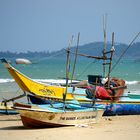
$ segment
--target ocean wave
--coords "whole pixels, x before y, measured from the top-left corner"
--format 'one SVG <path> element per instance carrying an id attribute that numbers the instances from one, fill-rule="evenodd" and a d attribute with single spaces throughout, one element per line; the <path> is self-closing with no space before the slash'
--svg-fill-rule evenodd
<path id="1" fill-rule="evenodd" d="M 140 84 L 140 81 L 126 81 L 126 84 L 129 85 L 133 85 Z"/>
<path id="2" fill-rule="evenodd" d="M 66 82 L 66 80 L 64 79 L 33 79 L 36 81 L 46 83 L 53 83 L 60 84 L 58 83 L 65 84 Z M 79 81 L 73 80 L 72 79 L 73 82 L 77 82 Z M 69 82 L 70 82 L 72 81 L 70 79 Z"/>
<path id="3" fill-rule="evenodd" d="M 0 83 L 5 83 L 14 82 L 16 80 L 12 79 L 0 79 Z"/>
<path id="4" fill-rule="evenodd" d="M 58 83 L 65 84 L 66 82 L 66 80 L 64 79 L 32 79 L 32 80 L 43 83 Z M 12 79 L 0 79 L 0 83 L 6 83 L 13 82 L 16 80 Z M 75 80 L 73 80 L 73 82 L 78 82 Z M 70 81 L 69 80 L 69 82 L 70 82 Z"/>
<path id="5" fill-rule="evenodd" d="M 64 79 L 33 79 L 34 81 L 46 83 L 64 83 L 67 81 Z M 16 80 L 12 79 L 0 79 L 0 83 L 6 83 L 13 82 Z M 140 84 L 140 81 L 126 81 L 126 84 L 129 85 L 133 85 Z M 75 79 L 73 82 L 77 82 Z"/>

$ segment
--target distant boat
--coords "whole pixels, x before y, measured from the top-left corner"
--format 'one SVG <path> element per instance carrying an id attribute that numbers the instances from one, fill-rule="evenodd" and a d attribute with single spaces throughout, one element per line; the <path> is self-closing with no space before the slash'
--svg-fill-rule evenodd
<path id="1" fill-rule="evenodd" d="M 29 64 L 33 63 L 29 60 L 24 58 L 19 58 L 15 60 L 15 63 L 18 64 Z"/>

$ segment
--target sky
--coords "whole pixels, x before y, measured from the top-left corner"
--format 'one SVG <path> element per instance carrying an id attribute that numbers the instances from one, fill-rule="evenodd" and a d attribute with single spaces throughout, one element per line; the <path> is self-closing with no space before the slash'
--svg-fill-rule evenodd
<path id="1" fill-rule="evenodd" d="M 79 44 L 82 45 L 93 42 L 103 41 L 103 16 L 107 14 L 106 27 L 107 37 L 107 41 L 111 41 L 111 36 L 112 32 L 115 32 L 115 42 L 129 44 L 137 33 L 140 31 L 140 0 L 0 0 L 0 51 L 22 52 L 33 51 L 56 51 L 67 47 L 72 35 L 74 35 L 74 40 L 71 46 L 75 46 L 78 34 L 80 31 L 80 40 Z M 136 41 L 139 42 L 140 40 L 140 36 Z"/>

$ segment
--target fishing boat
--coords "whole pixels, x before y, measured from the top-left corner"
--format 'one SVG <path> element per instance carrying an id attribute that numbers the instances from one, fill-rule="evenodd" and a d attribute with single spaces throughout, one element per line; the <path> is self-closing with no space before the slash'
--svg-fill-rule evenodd
<path id="1" fill-rule="evenodd" d="M 103 65 L 104 67 L 104 76 L 89 76 L 88 83 L 86 83 L 86 85 L 79 86 L 78 84 L 74 85 L 72 84 L 68 85 L 68 77 L 66 85 L 68 86 L 62 86 L 46 84 L 34 81 L 17 70 L 8 63 L 5 59 L 1 59 L 1 60 L 5 65 L 8 70 L 15 80 L 21 89 L 29 95 L 33 95 L 38 98 L 42 99 L 53 100 L 62 101 L 64 97 L 64 93 L 65 93 L 67 89 L 67 101 L 71 101 L 75 99 L 79 101 L 81 103 L 85 102 L 90 103 L 92 102 L 92 98 L 96 98 L 101 99 L 102 103 L 107 103 L 107 105 L 111 105 L 116 103 L 116 102 L 120 100 L 123 95 L 126 88 L 125 82 L 124 80 L 120 80 L 117 78 L 112 78 L 111 79 L 110 74 L 112 70 L 111 66 L 112 64 L 112 58 L 114 51 L 114 39 L 112 39 L 112 47 L 110 51 L 106 51 L 106 49 L 104 49 L 103 54 L 103 56 L 99 57 L 91 56 L 83 54 L 79 54 L 77 55 L 85 56 L 89 58 L 93 58 L 104 61 Z M 105 71 L 105 65 L 109 65 L 109 70 L 107 75 L 106 77 Z M 71 50 L 67 50 L 67 54 L 69 54 Z M 105 56 L 108 54 L 112 55 L 109 57 Z M 112 35 L 113 37 L 111 38 L 114 38 L 114 34 Z M 139 34 L 135 37 L 136 38 Z M 106 61 L 109 60 L 109 62 Z M 104 101 L 107 100 L 107 102 Z M 117 63 L 119 62 L 118 60 Z"/>
<path id="2" fill-rule="evenodd" d="M 99 108 L 93 104 L 92 108 L 88 107 L 83 107 L 79 104 L 74 104 L 78 102 L 78 101 L 73 98 L 75 98 L 73 92 L 76 92 L 75 91 L 74 87 L 72 92 L 71 94 L 68 90 L 68 74 L 66 71 L 66 87 L 62 87 L 47 84 L 47 85 L 33 81 L 34 80 L 28 78 L 10 66 L 10 64 L 4 59 L 2 59 L 2 62 L 4 62 L 6 67 L 14 78 L 15 80 L 24 92 L 24 93 L 27 92 L 33 95 L 41 96 L 42 97 L 47 97 L 47 99 L 59 100 L 63 100 L 58 105 L 58 100 L 57 103 L 53 103 L 51 102 L 46 105 L 23 104 L 19 103 L 15 103 L 13 108 L 17 110 L 19 112 L 24 126 L 28 128 L 40 128 L 44 127 L 65 126 L 71 126 L 76 125 L 97 123 L 98 121 L 102 116 L 104 112 L 104 108 L 102 104 Z M 73 103 L 66 103 L 66 99 L 68 102 L 69 100 L 76 101 Z"/>
<path id="3" fill-rule="evenodd" d="M 77 104 L 70 103 L 66 103 L 68 92 L 69 94 L 68 87 L 68 61 L 69 55 L 67 55 L 66 75 L 66 76 L 66 86 L 63 90 L 63 94 L 61 93 L 62 91 L 60 90 L 61 96 L 63 96 L 63 102 L 59 103 L 57 100 L 57 103 L 51 103 L 44 106 L 45 105 L 32 105 L 26 104 L 28 105 L 18 104 L 14 104 L 14 108 L 19 111 L 23 124 L 26 127 L 34 128 L 35 127 L 39 127 L 66 126 L 71 126 L 75 125 L 88 124 L 97 123 L 97 122 L 102 116 L 104 112 L 104 108 L 102 104 L 100 107 L 94 106 L 94 103 L 95 99 L 93 99 L 93 105 L 91 108 L 87 107 L 82 107 L 79 102 L 75 99 L 72 100 L 78 102 Z M 53 87 L 54 89 L 55 91 L 55 87 Z M 75 91 L 74 88 L 73 91 Z"/>
<path id="4" fill-rule="evenodd" d="M 10 65 L 5 59 L 1 59 L 1 60 L 5 65 L 9 72 L 13 77 L 16 82 L 23 91 L 30 94 L 40 97 L 48 99 L 61 100 L 63 99 L 63 94 L 65 93 L 66 89 L 66 87 L 54 85 L 47 84 L 38 82 L 31 79 L 20 72 Z M 72 92 L 68 92 L 67 95 L 67 100 L 72 100 L 74 98 Z"/>
<path id="5" fill-rule="evenodd" d="M 103 105 L 96 107 L 89 108 L 85 107 L 82 107 L 78 105 L 70 104 L 59 103 L 53 104 L 47 104 L 41 105 L 31 104 L 15 103 L 13 108 L 17 110 L 20 114 L 23 125 L 27 128 L 40 128 L 49 127 L 68 126 L 83 125 L 87 125 L 91 124 L 98 123 L 102 116 L 104 112 L 104 107 Z"/>
<path id="6" fill-rule="evenodd" d="M 31 64 L 33 63 L 29 60 L 24 58 L 17 58 L 15 61 L 16 64 Z"/>

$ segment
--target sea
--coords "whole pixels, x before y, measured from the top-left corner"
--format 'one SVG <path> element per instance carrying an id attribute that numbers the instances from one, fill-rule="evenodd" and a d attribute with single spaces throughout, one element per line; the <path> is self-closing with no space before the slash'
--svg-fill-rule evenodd
<path id="1" fill-rule="evenodd" d="M 40 58 L 27 58 L 32 61 L 32 64 L 16 64 L 15 61 L 16 58 L 6 58 L 6 60 L 8 60 L 12 66 L 25 75 L 35 80 L 43 83 L 48 82 L 48 80 L 61 80 L 65 81 L 66 73 L 66 58 L 62 57 L 47 57 L 43 58 L 39 57 Z M 126 81 L 127 88 L 125 92 L 138 93 L 140 94 L 140 59 L 136 58 L 124 58 L 118 62 L 117 59 L 112 61 L 112 66 L 111 77 L 116 77 L 122 79 Z M 103 77 L 103 64 L 102 66 L 103 61 L 99 60 L 88 59 L 78 58 L 75 66 L 73 79 L 78 80 L 86 80 L 88 79 L 88 75 L 102 75 Z M 0 63 L 0 101 L 4 99 L 8 99 L 19 95 L 23 93 L 19 86 L 17 84 L 2 63 Z M 71 58 L 69 72 L 70 79 L 73 71 L 74 64 L 74 60 L 75 59 Z M 106 76 L 108 72 L 108 65 L 106 65 Z"/>

